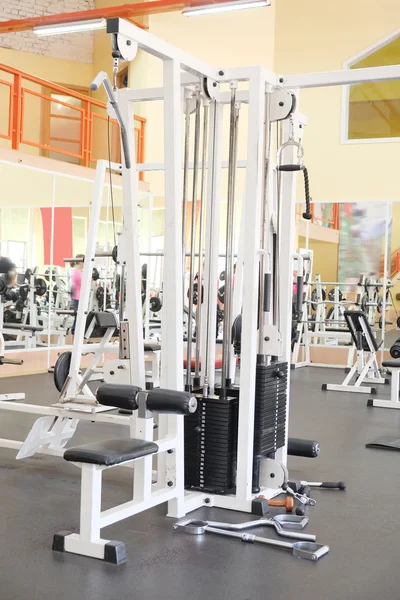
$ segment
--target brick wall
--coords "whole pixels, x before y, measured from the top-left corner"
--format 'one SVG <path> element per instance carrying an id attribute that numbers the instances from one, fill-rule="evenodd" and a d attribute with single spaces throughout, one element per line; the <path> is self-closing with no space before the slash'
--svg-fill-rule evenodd
<path id="1" fill-rule="evenodd" d="M 15 33 L 0 34 L 0 47 L 7 48 L 60 58 L 89 63 L 93 62 L 93 32 L 68 34 L 60 36 L 38 37 L 31 31 Z M 95 0 L 1 0 L 0 5 L 0 20 L 27 18 L 37 16 L 82 10 L 87 10 L 95 8 Z"/>

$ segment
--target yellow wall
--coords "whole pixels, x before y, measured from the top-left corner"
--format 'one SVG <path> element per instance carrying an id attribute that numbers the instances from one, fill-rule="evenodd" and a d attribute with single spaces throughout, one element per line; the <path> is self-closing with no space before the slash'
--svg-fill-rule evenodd
<path id="1" fill-rule="evenodd" d="M 341 69 L 345 61 L 393 31 L 400 21 L 400 3 L 396 0 L 365 0 L 361 3 L 338 0 L 334 2 L 322 2 L 318 0 L 280 0 L 276 3 L 275 70 L 283 74 L 335 70 Z M 400 195 L 397 178 L 400 143 L 363 143 L 340 145 L 341 119 L 341 87 L 333 88 L 302 90 L 300 94 L 300 109 L 309 119 L 305 137 L 305 161 L 310 173 L 311 193 L 315 201 L 397 199 Z"/>
<path id="2" fill-rule="evenodd" d="M 338 244 L 309 239 L 309 249 L 313 251 L 313 263 L 312 277 L 313 279 L 317 273 L 321 276 L 322 281 L 337 281 L 338 275 Z M 306 241 L 304 237 L 299 236 L 298 241 L 298 248 L 306 248 Z"/>
<path id="3" fill-rule="evenodd" d="M 0 62 L 8 66 L 18 69 L 47 80 L 61 84 L 88 87 L 92 79 L 93 67 L 91 64 L 83 63 L 78 63 L 75 61 L 63 60 L 31 53 L 18 51 L 10 49 L 0 48 Z"/>

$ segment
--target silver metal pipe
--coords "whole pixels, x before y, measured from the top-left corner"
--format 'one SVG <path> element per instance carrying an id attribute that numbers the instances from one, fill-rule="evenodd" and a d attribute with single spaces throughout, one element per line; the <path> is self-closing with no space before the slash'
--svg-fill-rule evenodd
<path id="1" fill-rule="evenodd" d="M 189 163 L 190 137 L 190 108 L 191 96 L 185 96 L 185 131 L 183 177 L 183 189 L 182 212 L 182 255 L 183 267 L 182 271 L 183 285 L 183 307 L 185 304 L 185 295 L 186 273 L 186 228 L 187 212 L 188 190 L 188 182 L 189 171 L 188 167 Z"/>
<path id="2" fill-rule="evenodd" d="M 191 386 L 191 368 L 193 323 L 193 301 L 194 279 L 195 256 L 196 228 L 197 195 L 198 193 L 198 171 L 200 136 L 201 99 L 198 91 L 196 97 L 195 120 L 194 149 L 194 167 L 193 171 L 192 202 L 191 227 L 190 240 L 191 244 L 190 251 L 189 291 L 188 304 L 187 348 L 186 379 L 186 385 Z"/>
<path id="3" fill-rule="evenodd" d="M 214 214 L 215 206 L 215 196 L 216 174 L 215 164 L 216 146 L 217 111 L 216 102 L 214 99 L 212 107 L 212 146 L 210 146 L 211 158 L 209 155 L 209 161 L 212 160 L 212 164 L 208 175 L 211 179 L 210 186 L 211 187 L 210 194 L 211 203 L 210 210 L 210 215 Z M 203 396 L 208 398 L 209 373 L 208 369 L 209 355 L 209 336 L 214 334 L 210 332 L 210 328 L 206 327 L 205 354 L 203 358 L 203 365 L 202 369 L 203 375 Z M 216 301 L 211 298 L 210 291 L 211 282 L 208 277 L 207 286 L 208 291 L 206 301 L 207 312 L 206 317 L 208 325 L 210 323 L 211 315 L 211 311 L 216 309 Z M 215 228 L 215 223 L 214 219 L 210 219 L 207 213 L 208 222 L 210 230 L 209 241 L 206 251 L 210 257 L 211 255 L 213 235 Z"/>
<path id="4" fill-rule="evenodd" d="M 203 117 L 203 130 L 202 167 L 201 180 L 199 226 L 198 255 L 198 299 L 196 313 L 196 336 L 195 359 L 195 377 L 199 377 L 200 365 L 200 347 L 201 341 L 200 337 L 201 329 L 202 303 L 203 275 L 204 271 L 203 264 L 203 248 L 205 204 L 205 192 L 206 188 L 205 183 L 206 163 L 208 136 L 208 124 L 209 106 L 204 104 Z"/>
<path id="5" fill-rule="evenodd" d="M 226 240 L 225 281 L 224 304 L 224 314 L 223 333 L 222 356 L 221 393 L 221 398 L 226 395 L 227 380 L 230 370 L 230 352 L 231 330 L 232 297 L 233 285 L 233 248 L 234 226 L 235 183 L 237 151 L 237 135 L 239 110 L 236 104 L 236 89 L 232 87 L 231 91 L 230 124 L 229 157 L 228 180 L 227 207 Z"/>
<path id="6" fill-rule="evenodd" d="M 265 99 L 264 141 L 264 166 L 263 201 L 261 223 L 261 229 L 260 250 L 266 249 L 267 217 L 268 187 L 270 159 L 271 137 L 270 106 L 271 93 L 267 93 Z M 258 349 L 258 355 L 263 355 L 263 350 L 264 334 L 263 330 L 264 318 L 264 294 L 265 252 L 260 252 L 259 303 L 259 326 Z"/>

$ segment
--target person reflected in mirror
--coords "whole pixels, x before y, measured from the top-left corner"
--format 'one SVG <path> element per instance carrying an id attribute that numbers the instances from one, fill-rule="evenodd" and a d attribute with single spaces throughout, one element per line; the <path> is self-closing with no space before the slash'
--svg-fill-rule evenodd
<path id="1" fill-rule="evenodd" d="M 76 262 L 71 262 L 71 266 L 73 269 L 71 280 L 71 288 L 72 308 L 75 312 L 74 324 L 72 325 L 71 332 L 73 336 L 75 334 L 76 322 L 82 283 L 82 274 L 84 263 L 84 254 L 78 254 L 75 258 L 77 259 Z"/>

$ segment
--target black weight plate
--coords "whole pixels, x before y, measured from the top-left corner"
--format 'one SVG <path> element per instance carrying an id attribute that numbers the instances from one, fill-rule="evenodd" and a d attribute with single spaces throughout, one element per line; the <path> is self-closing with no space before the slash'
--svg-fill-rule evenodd
<path id="1" fill-rule="evenodd" d="M 396 323 L 398 328 L 400 328 L 400 316 L 398 317 L 397 318 Z"/>
<path id="2" fill-rule="evenodd" d="M 39 296 L 43 296 L 46 294 L 47 290 L 47 285 L 45 280 L 41 278 L 37 278 L 34 280 L 35 294 Z"/>
<path id="3" fill-rule="evenodd" d="M 60 393 L 62 389 L 69 374 L 70 366 L 71 362 L 72 352 L 68 351 L 61 354 L 60 355 L 57 360 L 54 367 L 54 381 L 56 388 Z"/>
<path id="4" fill-rule="evenodd" d="M 15 304 L 15 307 L 18 312 L 22 312 L 25 306 L 24 300 L 20 298 L 20 300 L 19 298 Z"/>
<path id="5" fill-rule="evenodd" d="M 154 313 L 156 313 L 160 311 L 162 307 L 162 303 L 160 297 L 156 296 L 154 296 L 150 298 L 150 310 Z"/>
<path id="6" fill-rule="evenodd" d="M 116 264 L 118 260 L 118 247 L 116 246 L 114 246 L 112 252 L 112 259 Z"/>
<path id="7" fill-rule="evenodd" d="M 383 309 L 383 297 L 379 295 L 377 299 L 377 309 L 378 313 L 382 313 Z"/>
<path id="8" fill-rule="evenodd" d="M 26 279 L 29 283 L 31 275 L 33 274 L 32 269 L 28 268 L 28 270 L 27 268 L 24 275 L 25 281 Z"/>

